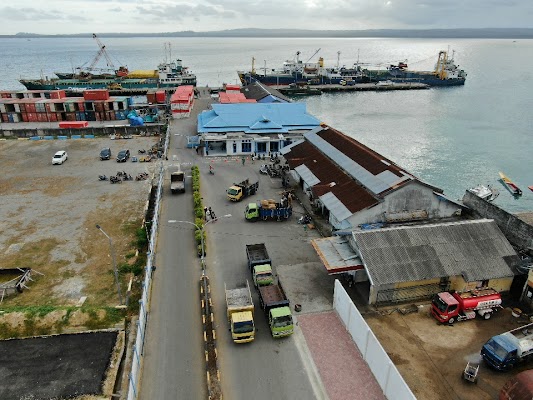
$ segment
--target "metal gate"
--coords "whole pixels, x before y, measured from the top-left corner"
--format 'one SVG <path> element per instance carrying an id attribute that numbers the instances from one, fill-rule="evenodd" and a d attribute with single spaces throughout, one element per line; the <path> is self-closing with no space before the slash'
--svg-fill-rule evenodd
<path id="1" fill-rule="evenodd" d="M 430 284 L 426 285 L 422 285 L 391 289 L 383 290 L 378 291 L 376 304 L 404 302 L 418 300 L 429 299 L 434 295 L 440 292 L 447 290 L 447 287 L 440 284 Z"/>

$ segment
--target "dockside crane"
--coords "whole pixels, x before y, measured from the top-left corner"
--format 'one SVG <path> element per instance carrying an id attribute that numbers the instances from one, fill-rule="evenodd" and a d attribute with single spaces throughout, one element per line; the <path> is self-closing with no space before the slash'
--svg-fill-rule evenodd
<path id="1" fill-rule="evenodd" d="M 83 66 L 78 68 L 80 71 L 80 75 L 92 75 L 94 71 L 101 70 L 108 70 L 113 72 L 118 76 L 125 76 L 129 73 L 127 67 L 122 66 L 117 70 L 115 70 L 115 67 L 109 55 L 106 50 L 106 46 L 101 42 L 97 35 L 93 33 L 92 35 L 93 39 L 97 42 L 99 49 L 97 53 L 93 59 L 90 65 L 85 70 L 81 70 Z M 106 60 L 108 68 L 107 69 L 97 68 L 96 67 L 97 64 L 103 55 Z"/>

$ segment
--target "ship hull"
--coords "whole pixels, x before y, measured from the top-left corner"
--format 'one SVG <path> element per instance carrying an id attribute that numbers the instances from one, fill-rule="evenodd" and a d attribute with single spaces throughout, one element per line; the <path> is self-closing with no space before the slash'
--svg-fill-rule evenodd
<path id="1" fill-rule="evenodd" d="M 380 70 L 367 70 L 366 73 L 369 77 L 378 81 L 382 81 L 391 80 L 392 82 L 405 83 L 423 83 L 432 86 L 455 86 L 464 85 L 466 80 L 464 77 L 444 79 L 441 79 L 433 73 L 429 72 L 401 71 L 401 72 L 392 73 L 388 71 Z"/>
<path id="2" fill-rule="evenodd" d="M 268 86 L 272 86 L 277 85 L 284 86 L 292 84 L 301 85 L 318 85 L 339 84 L 344 80 L 351 80 L 360 83 L 371 82 L 372 80 L 366 77 L 356 76 L 358 77 L 349 76 L 329 77 L 317 75 L 313 76 L 298 74 L 300 73 L 288 74 L 284 74 L 262 75 L 250 73 L 243 73 L 239 72 L 239 77 L 242 84 L 245 85 L 255 82 L 259 82 Z"/>
<path id="3" fill-rule="evenodd" d="M 184 79 L 178 82 L 160 83 L 158 79 L 120 79 L 98 80 L 81 80 L 71 79 L 44 81 L 38 80 L 19 80 L 28 90 L 58 90 L 77 91 L 95 89 L 103 89 L 120 86 L 123 89 L 134 89 L 138 90 L 164 88 L 171 88 L 183 85 L 191 85 L 196 86 L 196 78 Z"/>

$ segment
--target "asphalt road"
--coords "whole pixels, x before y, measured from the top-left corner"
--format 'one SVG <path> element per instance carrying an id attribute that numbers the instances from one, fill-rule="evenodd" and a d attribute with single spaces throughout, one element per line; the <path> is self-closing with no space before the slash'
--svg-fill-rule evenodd
<path id="1" fill-rule="evenodd" d="M 201 274 L 200 262 L 194 251 L 194 226 L 183 223 L 168 224 L 167 220 L 193 221 L 193 208 L 190 166 L 183 166 L 186 173 L 186 194 L 171 194 L 169 186 L 171 164 L 166 171 L 159 235 L 155 262 L 156 268 L 154 275 L 144 357 L 142 380 L 139 398 L 148 400 L 165 399 L 207 399 L 207 394 L 200 303 L 199 281 Z M 173 147 L 182 146 L 183 137 L 174 135 L 171 140 Z M 176 151 L 170 151 L 170 161 Z"/>
<path id="2" fill-rule="evenodd" d="M 252 164 L 249 159 L 243 167 L 241 158 L 203 157 L 185 146 L 185 136 L 195 133 L 196 117 L 192 116 L 173 125 L 168 164 L 184 163 L 186 172 L 192 162 L 200 167 L 203 204 L 212 207 L 218 217 L 228 214 L 233 216 L 206 225 L 207 239 L 207 273 L 210 278 L 223 396 L 229 399 L 320 399 L 325 397 L 321 381 L 313 367 L 301 330 L 297 325 L 293 336 L 279 340 L 272 339 L 265 315 L 260 308 L 256 289 L 252 290 L 255 306 L 255 319 L 258 330 L 255 342 L 237 345 L 233 343 L 226 318 L 224 282 L 231 288 L 252 280 L 246 264 L 245 244 L 265 242 L 275 267 L 282 265 L 304 264 L 318 260 L 309 242 L 310 237 L 296 221 L 303 211 L 295 203 L 295 214 L 290 220 L 279 222 L 274 221 L 250 223 L 244 220 L 244 211 L 247 202 L 263 199 L 280 199 L 281 181 L 258 174 L 259 163 Z M 200 273 L 199 262 L 194 253 L 194 243 L 190 225 L 165 223 L 171 219 L 193 221 L 192 202 L 189 179 L 186 194 L 171 196 L 166 186 L 163 203 L 162 222 L 156 259 L 156 269 L 152 294 L 152 308 L 150 313 L 140 399 L 206 398 L 204 358 L 198 284 Z M 247 179 L 260 181 L 258 194 L 239 203 L 233 203 L 226 199 L 226 189 L 231 183 Z M 206 100 L 197 102 L 195 111 L 205 107 Z M 209 175 L 209 163 L 214 166 L 215 175 Z"/>

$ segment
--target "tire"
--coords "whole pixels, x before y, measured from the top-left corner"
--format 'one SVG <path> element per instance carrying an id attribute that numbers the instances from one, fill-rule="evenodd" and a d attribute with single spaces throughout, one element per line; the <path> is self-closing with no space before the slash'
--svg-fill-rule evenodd
<path id="1" fill-rule="evenodd" d="M 488 312 L 484 314 L 483 317 L 485 320 L 489 320 L 491 318 L 492 314 L 492 312 Z"/>
<path id="2" fill-rule="evenodd" d="M 454 319 L 453 317 L 449 319 L 448 322 L 449 325 L 453 325 L 455 321 L 455 317 Z"/>

